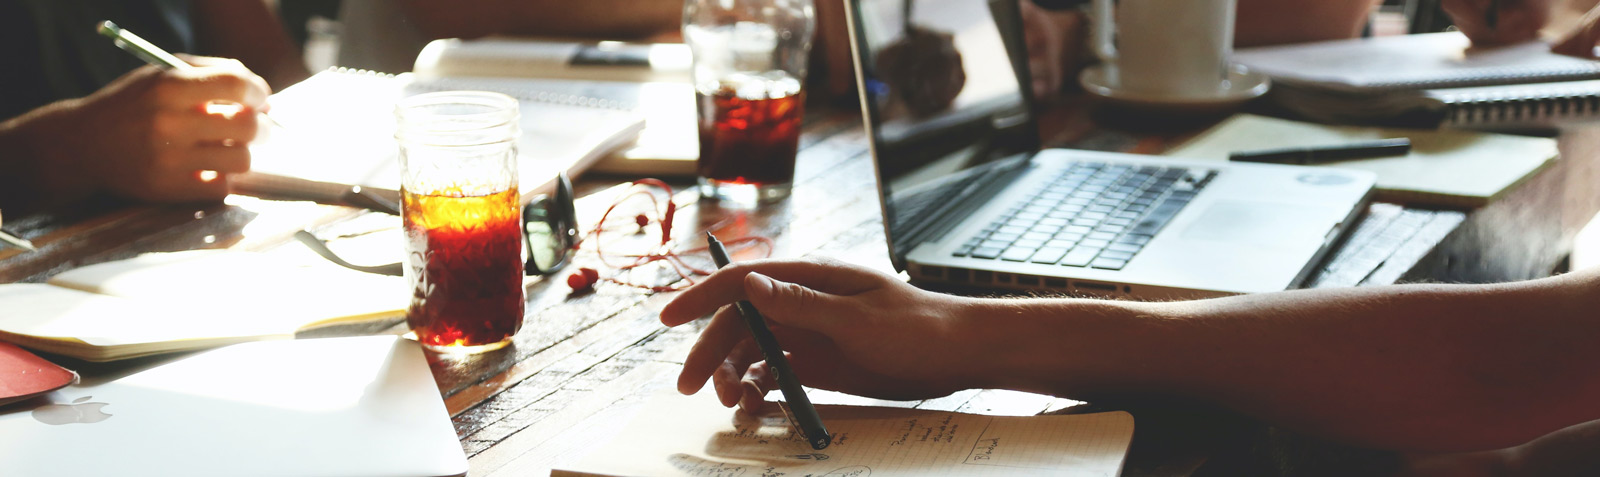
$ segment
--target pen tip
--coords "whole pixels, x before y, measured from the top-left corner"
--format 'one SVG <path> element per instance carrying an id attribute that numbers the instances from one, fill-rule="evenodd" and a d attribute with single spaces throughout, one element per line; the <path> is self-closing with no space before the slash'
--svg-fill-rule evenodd
<path id="1" fill-rule="evenodd" d="M 708 242 L 713 242 L 717 241 L 717 239 L 713 233 L 709 231 L 708 230 L 705 234 Z"/>

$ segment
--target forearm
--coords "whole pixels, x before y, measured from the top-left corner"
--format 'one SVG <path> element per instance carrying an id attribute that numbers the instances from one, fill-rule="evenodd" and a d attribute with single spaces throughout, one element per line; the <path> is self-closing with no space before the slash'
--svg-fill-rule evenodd
<path id="1" fill-rule="evenodd" d="M 71 158 L 49 153 L 53 150 L 48 138 L 55 137 L 51 131 L 61 111 L 79 100 L 67 100 L 45 106 L 0 123 L 0 208 L 18 215 L 45 209 L 87 196 L 92 188 L 80 180 L 73 180 L 68 176 L 77 166 L 68 163 Z"/>
<path id="2" fill-rule="evenodd" d="M 594 0 L 578 2 L 546 0 L 477 0 L 457 2 L 442 2 L 423 0 L 414 0 L 403 3 L 407 15 L 427 38 L 471 38 L 497 34 L 618 38 L 639 38 L 679 29 L 683 2 L 671 0 Z"/>
<path id="3" fill-rule="evenodd" d="M 1513 445 L 1573 423 L 1600 417 L 1600 372 L 1593 363 L 1600 362 L 1600 318 L 1600 276 L 1592 273 L 1494 286 L 1415 285 L 1396 287 L 1301 291 L 1189 302 L 1145 303 L 1074 300 L 987 302 L 975 308 L 996 332 L 986 342 L 1003 344 L 1002 332 L 1012 343 L 994 348 L 1013 377 L 992 385 L 1076 397 L 1141 394 L 1177 395 L 1204 400 L 1306 432 L 1373 447 L 1420 450 L 1486 449 Z"/>

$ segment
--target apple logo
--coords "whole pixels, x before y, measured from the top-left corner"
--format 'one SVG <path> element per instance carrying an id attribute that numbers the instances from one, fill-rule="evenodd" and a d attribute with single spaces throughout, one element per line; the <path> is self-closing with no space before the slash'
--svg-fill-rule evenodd
<path id="1" fill-rule="evenodd" d="M 73 401 L 73 404 L 49 404 L 36 409 L 32 413 L 32 417 L 40 422 L 51 425 L 62 425 L 74 423 L 83 423 L 87 424 L 101 422 L 113 416 L 104 412 L 100 409 L 110 404 L 97 402 L 85 402 L 93 396 L 85 396 Z"/>

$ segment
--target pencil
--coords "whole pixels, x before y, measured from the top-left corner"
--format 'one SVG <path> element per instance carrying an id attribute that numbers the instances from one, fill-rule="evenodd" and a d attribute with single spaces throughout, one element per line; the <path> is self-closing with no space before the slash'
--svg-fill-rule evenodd
<path id="1" fill-rule="evenodd" d="M 37 249 L 30 241 L 8 234 L 4 232 L 0 232 L 0 241 L 15 247 L 30 251 L 36 251 Z"/>

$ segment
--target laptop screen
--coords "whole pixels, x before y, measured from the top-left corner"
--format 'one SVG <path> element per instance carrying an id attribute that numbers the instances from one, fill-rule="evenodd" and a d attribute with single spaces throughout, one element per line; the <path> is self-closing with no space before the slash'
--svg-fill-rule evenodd
<path id="1" fill-rule="evenodd" d="M 964 205 L 982 200 L 984 185 L 1025 164 L 1026 153 L 1037 149 L 1037 138 L 1030 112 L 1030 96 L 1018 79 L 1028 77 L 1016 0 L 852 0 L 852 29 L 857 69 L 880 185 L 891 252 L 897 267 L 903 268 L 903 257 L 915 244 L 937 235 Z"/>

